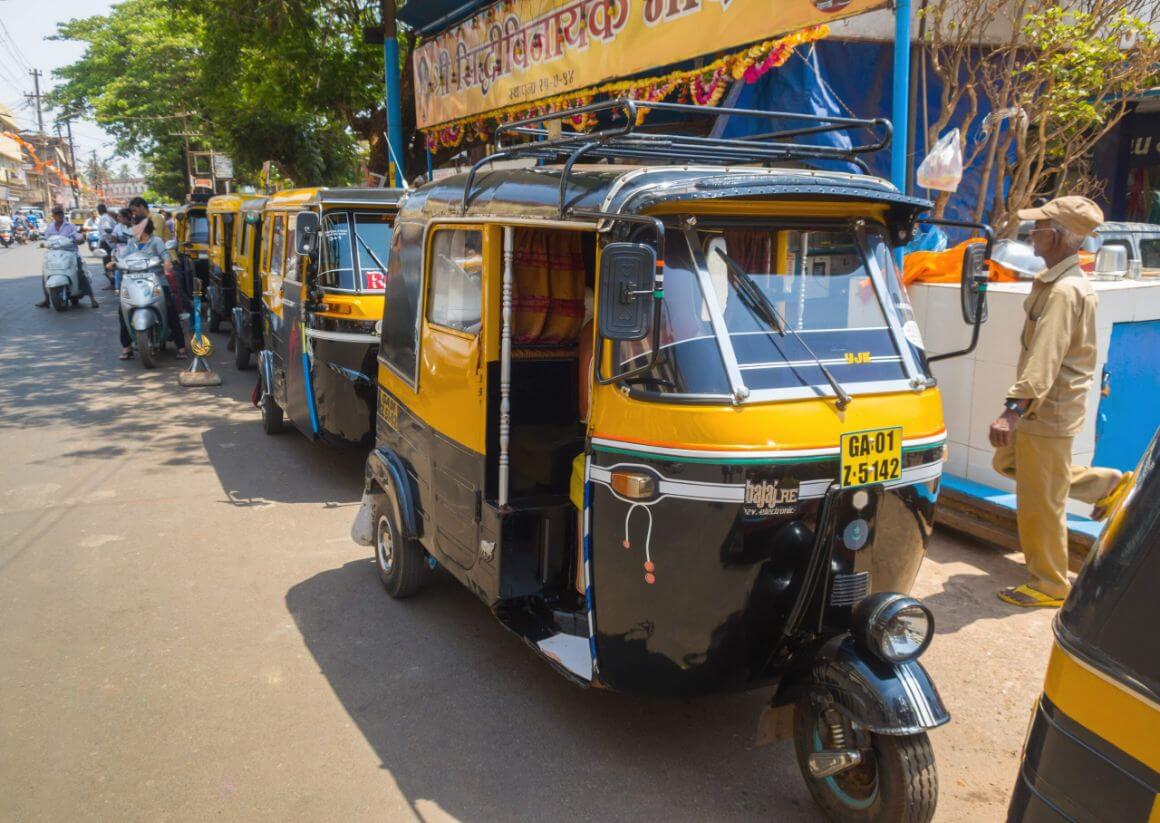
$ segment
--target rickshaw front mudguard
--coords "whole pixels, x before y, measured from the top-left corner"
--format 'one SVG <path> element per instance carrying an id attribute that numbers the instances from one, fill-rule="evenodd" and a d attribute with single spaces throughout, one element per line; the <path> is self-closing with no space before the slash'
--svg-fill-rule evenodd
<path id="1" fill-rule="evenodd" d="M 260 317 L 243 305 L 235 305 L 230 312 L 231 322 L 233 331 L 237 339 L 245 341 L 252 351 L 260 351 L 263 343 L 261 332 Z"/>
<path id="2" fill-rule="evenodd" d="M 352 539 L 360 545 L 370 546 L 374 543 L 377 514 L 384 506 L 389 508 L 404 538 L 416 539 L 419 535 L 414 493 L 405 462 L 391 449 L 379 448 L 369 454 L 366 465 L 366 477 L 362 500 L 351 531 Z"/>
<path id="3" fill-rule="evenodd" d="M 929 675 L 917 660 L 894 664 L 880 659 L 847 634 L 802 648 L 792 658 L 772 700 L 772 705 L 778 707 L 804 699 L 824 701 L 870 732 L 886 735 L 908 735 L 935 728 L 949 722 L 950 717 Z"/>

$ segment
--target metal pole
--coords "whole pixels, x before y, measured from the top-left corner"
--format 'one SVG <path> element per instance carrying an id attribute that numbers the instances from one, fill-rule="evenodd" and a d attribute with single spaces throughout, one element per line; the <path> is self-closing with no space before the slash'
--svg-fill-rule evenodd
<path id="1" fill-rule="evenodd" d="M 78 209 L 80 205 L 78 185 L 79 181 L 75 152 L 75 147 L 71 127 L 71 119 L 66 119 L 65 122 L 68 138 L 70 162 L 71 162 L 70 183 L 73 194 L 73 206 Z"/>
<path id="2" fill-rule="evenodd" d="M 891 159 L 891 180 L 900 191 L 905 192 L 907 181 L 907 154 L 909 143 L 909 88 L 911 53 L 911 0 L 895 0 L 895 36 L 893 62 L 892 117 L 894 130 Z"/>
<path id="3" fill-rule="evenodd" d="M 498 504 L 501 509 L 508 504 L 510 457 L 509 453 L 511 408 L 510 401 L 512 342 L 512 303 L 514 272 L 514 229 L 509 226 L 503 229 L 503 273 L 501 299 L 502 310 L 501 315 L 502 322 L 500 358 L 500 398 Z"/>
<path id="4" fill-rule="evenodd" d="M 395 15 L 395 0 L 379 0 L 383 25 L 384 44 L 385 102 L 387 125 L 388 159 L 394 163 L 395 170 L 394 183 L 395 187 L 402 187 L 402 182 L 405 176 L 404 159 L 405 150 L 402 129 L 402 109 L 397 30 Z"/>

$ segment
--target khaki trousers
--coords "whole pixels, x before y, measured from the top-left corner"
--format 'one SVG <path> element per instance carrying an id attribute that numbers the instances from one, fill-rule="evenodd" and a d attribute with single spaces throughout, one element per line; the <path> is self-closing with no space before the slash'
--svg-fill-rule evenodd
<path id="1" fill-rule="evenodd" d="M 1114 469 L 1071 465 L 1072 436 L 1046 436 L 1017 431 L 1012 445 L 997 448 L 993 460 L 993 469 L 1016 482 L 1018 534 L 1033 588 L 1049 596 L 1066 597 L 1070 587 L 1068 579 L 1068 543 L 1066 519 L 1066 502 L 1069 497 L 1093 504 L 1109 492 L 1122 473 Z"/>

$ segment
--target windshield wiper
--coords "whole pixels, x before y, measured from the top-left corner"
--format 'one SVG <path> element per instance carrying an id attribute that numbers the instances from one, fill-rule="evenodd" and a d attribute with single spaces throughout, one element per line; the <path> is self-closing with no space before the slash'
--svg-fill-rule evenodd
<path id="1" fill-rule="evenodd" d="M 787 331 L 795 337 L 815 363 L 834 391 L 836 399 L 836 406 L 839 411 L 845 410 L 853 400 L 846 391 L 810 347 L 801 335 L 789 325 L 771 302 L 740 265 L 722 250 L 717 247 L 716 252 L 726 264 L 729 277 L 746 303 L 769 323 L 780 336 L 784 337 Z"/>
<path id="2" fill-rule="evenodd" d="M 377 256 L 366 241 L 363 239 L 356 228 L 354 228 L 354 234 L 356 239 L 363 247 L 371 257 L 385 278 L 387 272 L 387 268 Z"/>

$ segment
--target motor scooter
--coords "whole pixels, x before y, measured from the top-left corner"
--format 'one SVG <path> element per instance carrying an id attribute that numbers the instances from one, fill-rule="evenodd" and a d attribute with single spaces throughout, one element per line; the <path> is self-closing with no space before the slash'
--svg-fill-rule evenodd
<path id="1" fill-rule="evenodd" d="M 94 228 L 94 229 L 87 231 L 85 236 L 90 253 L 95 252 L 99 245 L 100 241 L 100 235 L 98 230 Z"/>
<path id="2" fill-rule="evenodd" d="M 156 366 L 158 356 L 164 348 L 169 332 L 165 288 L 164 261 L 160 257 L 139 252 L 132 252 L 119 259 L 117 264 L 122 272 L 119 296 L 120 309 L 126 326 L 132 332 L 143 367 L 148 369 Z"/>
<path id="3" fill-rule="evenodd" d="M 5 249 L 11 246 L 15 240 L 13 232 L 11 229 L 0 230 L 0 243 Z"/>
<path id="4" fill-rule="evenodd" d="M 29 239 L 29 233 L 27 229 L 23 227 L 14 228 L 13 236 L 17 244 L 22 245 L 26 244 Z"/>
<path id="5" fill-rule="evenodd" d="M 78 259 L 75 242 L 67 237 L 55 235 L 43 243 L 46 252 L 42 266 L 42 281 L 45 292 L 52 307 L 58 311 L 64 311 L 71 305 L 76 305 L 82 296 L 82 292 L 78 269 Z"/>

